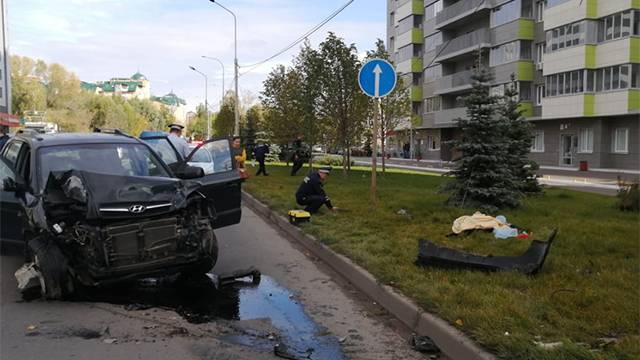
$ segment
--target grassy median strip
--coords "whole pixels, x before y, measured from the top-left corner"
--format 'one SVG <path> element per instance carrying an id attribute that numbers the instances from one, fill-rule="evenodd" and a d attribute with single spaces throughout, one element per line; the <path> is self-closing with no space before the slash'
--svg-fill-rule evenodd
<path id="1" fill-rule="evenodd" d="M 302 228 L 336 251 L 345 255 L 370 272 L 383 283 L 389 284 L 415 301 L 426 310 L 442 317 L 502 358 L 513 359 L 640 359 L 640 219 L 637 214 L 619 212 L 614 206 L 616 198 L 561 189 L 547 189 L 545 195 L 526 199 L 523 208 L 501 212 L 510 222 L 530 231 L 535 239 L 544 240 L 553 228 L 560 228 L 560 233 L 541 272 L 535 278 L 513 273 L 486 273 L 461 270 L 424 269 L 413 265 L 417 255 L 417 239 L 424 238 L 451 247 L 480 254 L 519 255 L 529 246 L 531 239 L 495 239 L 492 234 L 478 231 L 466 236 L 445 237 L 450 233 L 453 220 L 462 215 L 469 215 L 474 211 L 444 206 L 445 195 L 439 193 L 440 186 L 448 179 L 423 174 L 391 172 L 378 177 L 379 207 L 372 210 L 369 201 L 370 171 L 357 169 L 345 177 L 339 169 L 334 171 L 325 187 L 335 205 L 345 210 L 334 215 L 325 209 Z M 288 167 L 269 165 L 270 177 L 250 177 L 243 188 L 281 215 L 296 207 L 294 193 L 303 176 L 290 177 Z"/>

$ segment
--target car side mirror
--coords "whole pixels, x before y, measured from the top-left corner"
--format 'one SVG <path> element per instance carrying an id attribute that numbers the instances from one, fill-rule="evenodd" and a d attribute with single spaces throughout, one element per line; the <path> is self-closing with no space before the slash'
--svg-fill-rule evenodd
<path id="1" fill-rule="evenodd" d="M 193 166 L 187 164 L 183 164 L 174 170 L 176 176 L 181 179 L 193 179 L 197 178 L 204 177 L 204 171 L 201 167 Z"/>
<path id="2" fill-rule="evenodd" d="M 24 185 L 17 182 L 12 178 L 6 177 L 8 178 L 3 179 L 3 190 L 9 192 L 17 192 L 15 193 L 22 192 L 23 192 L 27 189 Z"/>

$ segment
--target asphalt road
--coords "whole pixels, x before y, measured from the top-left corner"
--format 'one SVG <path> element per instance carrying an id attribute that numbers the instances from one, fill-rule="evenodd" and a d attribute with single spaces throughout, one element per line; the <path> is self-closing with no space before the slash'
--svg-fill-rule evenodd
<path id="1" fill-rule="evenodd" d="M 292 349 L 289 354 L 304 353 L 314 359 L 424 359 L 424 355 L 413 351 L 400 335 L 402 329 L 378 307 L 343 283 L 321 264 L 290 243 L 250 210 L 245 208 L 241 224 L 216 231 L 220 246 L 220 257 L 213 273 L 225 273 L 248 267 L 258 268 L 263 275 L 261 284 L 238 283 L 218 293 L 207 285 L 181 286 L 167 280 L 157 280 L 99 291 L 94 296 L 73 301 L 23 301 L 16 288 L 13 272 L 23 263 L 19 251 L 5 251 L 0 258 L 0 360 L 59 359 L 274 359 L 274 344 L 283 344 Z"/>

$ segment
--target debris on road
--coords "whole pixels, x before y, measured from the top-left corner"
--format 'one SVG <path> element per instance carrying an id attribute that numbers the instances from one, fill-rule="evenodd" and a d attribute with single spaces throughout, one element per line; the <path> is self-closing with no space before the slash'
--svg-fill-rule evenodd
<path id="1" fill-rule="evenodd" d="M 430 337 L 426 336 L 420 336 L 416 334 L 413 334 L 410 340 L 410 344 L 414 350 L 423 353 L 439 353 L 440 351 L 439 347 L 435 343 Z"/>
<path id="2" fill-rule="evenodd" d="M 14 274 L 18 283 L 18 288 L 25 298 L 28 299 L 39 296 L 39 293 L 44 291 L 45 285 L 42 275 L 35 265 L 35 263 L 31 262 L 24 265 L 17 270 Z"/>
<path id="3" fill-rule="evenodd" d="M 505 228 L 510 226 L 506 224 L 506 220 L 503 216 L 499 221 L 497 218 L 478 212 L 477 212 L 470 216 L 465 215 L 458 218 L 454 220 L 452 227 L 452 232 L 455 234 L 459 234 L 466 231 L 475 230 L 492 230 L 498 228 Z M 500 221 L 500 220 L 504 220 L 504 222 Z"/>
<path id="4" fill-rule="evenodd" d="M 449 268 L 459 268 L 472 270 L 493 271 L 517 271 L 529 275 L 535 275 L 542 267 L 545 261 L 551 246 L 557 234 L 557 229 L 552 231 L 546 242 L 534 240 L 526 251 L 521 255 L 516 257 L 510 256 L 485 256 L 477 255 L 445 247 L 439 246 L 432 242 L 427 240 L 419 240 L 419 253 L 415 264 L 419 266 L 433 266 Z"/>
<path id="5" fill-rule="evenodd" d="M 115 338 L 106 338 L 105 340 L 104 338 L 102 342 L 106 344 L 113 344 L 117 342 L 117 339 Z"/>
<path id="6" fill-rule="evenodd" d="M 534 341 L 534 344 L 539 347 L 546 350 L 552 350 L 559 347 L 563 345 L 563 342 L 554 342 L 546 343 L 538 341 Z"/>

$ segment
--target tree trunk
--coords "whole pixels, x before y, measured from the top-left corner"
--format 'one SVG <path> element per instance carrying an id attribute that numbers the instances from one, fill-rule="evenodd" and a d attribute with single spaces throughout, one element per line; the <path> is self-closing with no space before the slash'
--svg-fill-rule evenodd
<path id="1" fill-rule="evenodd" d="M 347 150 L 347 167 L 350 172 L 351 170 L 351 147 L 349 146 Z"/>
<path id="2" fill-rule="evenodd" d="M 347 166 L 346 162 L 347 156 L 347 151 L 345 146 L 343 144 L 343 156 L 342 154 L 343 160 L 343 175 L 346 176 L 347 174 Z"/>

